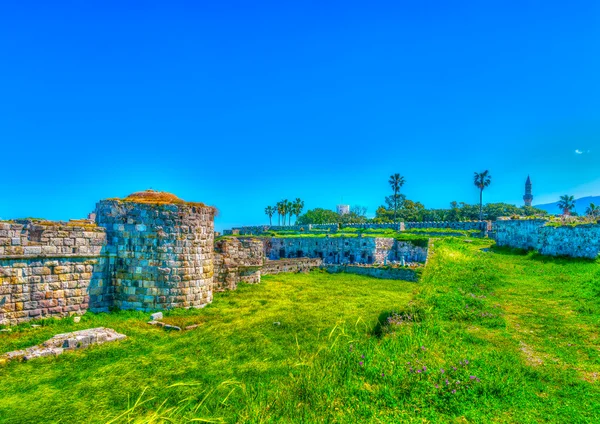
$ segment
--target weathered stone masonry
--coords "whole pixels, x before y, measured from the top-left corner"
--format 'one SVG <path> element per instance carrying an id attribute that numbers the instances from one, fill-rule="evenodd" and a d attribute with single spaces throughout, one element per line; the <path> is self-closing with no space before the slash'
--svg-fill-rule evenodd
<path id="1" fill-rule="evenodd" d="M 114 306 L 123 309 L 160 309 L 176 307 L 200 307 L 212 301 L 214 225 L 214 208 L 188 204 L 152 204 L 106 200 L 98 203 L 96 210 L 96 219 L 98 224 L 106 229 L 107 241 L 107 253 L 109 257 L 109 271 L 114 289 Z"/>
<path id="2" fill-rule="evenodd" d="M 74 313 L 81 314 L 85 312 L 90 304 L 98 304 L 111 303 L 110 299 L 99 293 L 98 288 L 106 284 L 106 259 L 100 255 L 106 240 L 105 230 L 90 222 L 73 222 L 66 224 L 47 222 L 18 221 L 20 222 L 0 223 L 0 324 L 14 324 L 35 318 L 48 317 L 61 317 Z"/>
<path id="3" fill-rule="evenodd" d="M 292 237 L 288 238 L 271 238 L 271 244 L 267 250 L 267 256 L 274 261 L 281 258 L 296 258 L 305 257 L 322 259 L 325 264 L 345 264 L 349 263 L 368 264 L 381 264 L 390 261 L 399 261 L 403 259 L 407 262 L 425 262 L 427 255 L 427 248 L 413 245 L 412 243 L 389 238 L 375 237 L 325 237 L 321 238 L 305 237 Z"/>
<path id="4" fill-rule="evenodd" d="M 536 219 L 538 220 L 508 220 L 495 222 L 493 228 L 493 237 L 498 245 L 516 248 L 538 250 L 541 255 L 580 257 L 594 259 L 598 257 L 600 250 L 600 224 L 590 224 L 571 226 L 567 225 L 559 226 L 548 225 L 546 220 Z"/>

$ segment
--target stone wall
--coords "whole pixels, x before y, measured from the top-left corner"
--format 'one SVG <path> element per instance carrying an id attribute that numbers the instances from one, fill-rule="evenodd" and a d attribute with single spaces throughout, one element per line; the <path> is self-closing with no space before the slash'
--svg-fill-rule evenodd
<path id="1" fill-rule="evenodd" d="M 368 276 L 381 279 L 401 280 L 413 282 L 418 281 L 418 272 L 414 269 L 406 267 L 371 267 L 347 265 L 329 265 L 324 267 L 328 272 L 335 273 L 348 273 Z"/>
<path id="2" fill-rule="evenodd" d="M 306 232 L 327 230 L 331 232 L 336 232 L 341 228 L 376 229 L 393 229 L 397 231 L 403 231 L 413 229 L 454 229 L 463 231 L 472 230 L 477 230 L 486 233 L 491 229 L 491 221 L 472 221 L 452 222 L 441 221 L 439 222 L 416 222 L 382 223 L 378 224 L 372 223 L 334 224 L 315 224 L 284 226 L 268 226 L 270 225 L 236 227 L 231 230 L 224 230 L 223 235 L 258 235 L 263 234 L 269 231 L 302 231 Z"/>
<path id="3" fill-rule="evenodd" d="M 97 204 L 95 213 L 98 225 L 105 227 L 108 243 L 108 252 L 114 265 L 109 270 L 115 290 L 114 305 L 119 308 L 147 310 L 180 307 L 201 307 L 212 301 L 214 233 L 214 208 L 199 205 L 183 203 L 177 204 L 157 204 L 118 200 L 103 200 Z"/>
<path id="4" fill-rule="evenodd" d="M 493 236 L 498 246 L 504 246 L 523 249 L 537 249 L 539 245 L 539 238 L 540 230 L 547 222 L 546 220 L 536 219 L 530 220 L 510 220 L 496 221 L 493 226 Z"/>
<path id="5" fill-rule="evenodd" d="M 490 229 L 491 222 L 487 221 L 460 221 L 456 222 L 450 221 L 433 221 L 431 222 L 405 222 L 404 226 L 406 230 L 415 229 L 453 229 L 465 231 L 471 230 L 486 231 Z"/>
<path id="6" fill-rule="evenodd" d="M 381 223 L 377 224 L 371 223 L 360 223 L 344 224 L 342 228 L 347 228 L 370 229 L 392 229 L 398 231 L 404 231 L 405 227 L 403 222 L 398 223 Z"/>
<path id="7" fill-rule="evenodd" d="M 284 258 L 296 258 L 303 257 L 323 259 L 324 264 L 338 264 L 353 263 L 370 264 L 404 260 L 410 262 L 424 262 L 427 255 L 427 248 L 416 246 L 409 242 L 399 241 L 392 238 L 372 237 L 290 237 L 288 238 L 272 238 L 267 253 L 267 257 L 272 260 Z"/>
<path id="8" fill-rule="evenodd" d="M 258 239 L 244 238 L 226 238 L 215 242 L 214 269 L 214 289 L 218 291 L 227 290 L 234 290 L 239 282 L 256 283 L 260 282 L 261 269 L 265 260 L 265 255 L 263 241 Z"/>
<path id="9" fill-rule="evenodd" d="M 34 318 L 51 317 L 63 317 L 74 313 L 83 314 L 89 308 L 95 308 L 110 304 L 112 300 L 110 289 L 103 289 L 107 286 L 106 271 L 106 258 L 101 255 L 106 236 L 104 229 L 86 221 L 77 221 L 66 223 L 24 220 L 24 221 L 0 223 L 0 324 L 4 325 L 20 323 Z"/>
<path id="10" fill-rule="evenodd" d="M 547 220 L 506 220 L 495 222 L 493 227 L 495 240 L 498 246 L 505 246 L 514 248 L 538 250 L 540 254 L 554 256 L 566 256 L 596 259 L 600 252 L 600 224 L 569 225 L 559 226 L 547 225 Z"/>
<path id="11" fill-rule="evenodd" d="M 297 258 L 295 259 L 284 259 L 273 261 L 267 260 L 261 270 L 261 275 L 270 275 L 282 273 L 288 273 L 307 272 L 313 269 L 321 267 L 323 263 L 322 259 L 318 258 Z"/>

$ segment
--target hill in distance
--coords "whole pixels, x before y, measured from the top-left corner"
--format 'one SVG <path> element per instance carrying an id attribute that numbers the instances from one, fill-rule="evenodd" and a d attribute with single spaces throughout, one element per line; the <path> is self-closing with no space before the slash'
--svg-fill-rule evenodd
<path id="1" fill-rule="evenodd" d="M 586 209 L 590 203 L 594 203 L 596 205 L 600 205 L 600 196 L 588 196 L 575 200 L 575 211 L 581 215 L 585 214 Z M 545 210 L 550 214 L 561 214 L 562 210 L 558 208 L 557 202 L 545 204 L 533 205 L 536 207 Z"/>

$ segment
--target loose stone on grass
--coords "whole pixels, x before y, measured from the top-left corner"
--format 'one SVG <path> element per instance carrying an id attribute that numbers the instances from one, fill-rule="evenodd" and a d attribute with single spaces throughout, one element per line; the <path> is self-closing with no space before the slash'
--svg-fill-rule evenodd
<path id="1" fill-rule="evenodd" d="M 7 361 L 18 360 L 23 360 L 25 361 L 46 356 L 57 356 L 61 354 L 65 351 L 84 349 L 95 344 L 101 344 L 126 339 L 125 335 L 117 333 L 114 329 L 100 327 L 56 335 L 44 343 L 23 350 L 13 351 L 0 356 L 0 363 Z"/>

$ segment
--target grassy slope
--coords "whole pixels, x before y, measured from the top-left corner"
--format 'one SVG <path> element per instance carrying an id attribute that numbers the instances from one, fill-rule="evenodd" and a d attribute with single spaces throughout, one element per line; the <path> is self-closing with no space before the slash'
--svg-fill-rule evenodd
<path id="1" fill-rule="evenodd" d="M 80 324 L 55 320 L 36 330 L 22 325 L 17 333 L 0 335 L 0 352 L 25 347 L 42 341 L 59 332 L 105 325 L 130 336 L 126 341 L 52 358 L 0 366 L 1 393 L 0 422 L 64 422 L 104 422 L 132 409 L 118 421 L 158 419 L 161 415 L 181 422 L 193 417 L 255 422 L 272 421 L 389 422 L 406 421 L 539 422 L 590 422 L 599 420 L 600 389 L 596 373 L 600 372 L 598 329 L 600 322 L 600 267 L 598 263 L 546 258 L 502 250 L 480 251 L 491 243 L 480 239 L 466 244 L 461 238 L 436 241 L 436 253 L 419 284 L 381 280 L 342 274 L 277 275 L 264 277 L 264 283 L 217 295 L 214 304 L 200 311 L 174 311 L 169 318 L 178 323 L 202 322 L 198 330 L 170 334 L 145 324 L 147 314 L 124 312 L 108 315 L 86 315 Z M 393 310 L 416 314 L 420 320 L 393 329 L 393 334 L 375 335 L 379 314 Z"/>

